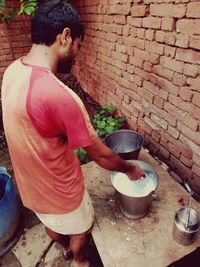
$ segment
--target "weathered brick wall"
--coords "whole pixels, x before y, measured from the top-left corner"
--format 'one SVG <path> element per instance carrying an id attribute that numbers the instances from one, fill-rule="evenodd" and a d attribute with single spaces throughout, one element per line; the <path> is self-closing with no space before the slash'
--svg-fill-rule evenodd
<path id="1" fill-rule="evenodd" d="M 20 16 L 16 18 L 14 22 L 9 23 L 5 24 L 0 23 L 0 80 L 2 80 L 2 77 L 4 72 L 8 65 L 16 59 L 25 54 L 29 51 L 31 45 L 30 38 L 31 40 L 30 27 L 30 17 L 28 16 Z M 17 5 L 16 1 L 8 1 L 9 6 L 14 7 Z"/>
<path id="2" fill-rule="evenodd" d="M 94 98 L 102 104 L 114 104 L 127 117 L 130 127 L 144 134 L 146 143 L 152 152 L 158 155 L 172 166 L 183 178 L 192 178 L 192 183 L 200 189 L 200 77 L 200 0 L 195 1 L 183 0 L 95 0 L 78 0 L 72 2 L 79 12 L 85 24 L 86 32 L 85 37 L 74 71 L 84 89 L 90 93 Z"/>

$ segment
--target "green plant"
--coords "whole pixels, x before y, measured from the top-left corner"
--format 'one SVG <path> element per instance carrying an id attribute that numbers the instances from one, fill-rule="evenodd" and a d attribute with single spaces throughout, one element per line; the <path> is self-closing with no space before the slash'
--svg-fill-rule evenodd
<path id="1" fill-rule="evenodd" d="M 18 15 L 23 14 L 32 15 L 35 11 L 38 6 L 39 2 L 38 4 L 38 0 L 20 0 L 20 8 L 17 14 Z"/>
<path id="2" fill-rule="evenodd" d="M 84 149 L 80 148 L 79 148 L 75 150 L 75 152 L 77 156 L 81 163 L 82 164 L 84 164 L 90 162 L 91 160 L 88 155 L 86 151 Z"/>
<path id="3" fill-rule="evenodd" d="M 6 0 L 0 0 L 0 23 L 4 23 L 2 22 L 8 23 L 14 20 L 15 17 L 22 14 L 31 15 L 33 15 L 35 11 L 39 5 L 45 2 L 47 2 L 50 0 L 22 0 L 18 1 L 19 3 L 18 7 L 14 8 L 9 7 L 6 3 Z M 65 0 L 65 2 L 67 2 L 69 1 Z"/>
<path id="4" fill-rule="evenodd" d="M 117 116 L 117 108 L 112 105 L 106 105 L 102 107 L 92 119 L 92 123 L 96 131 L 100 138 L 104 138 L 107 134 L 110 134 L 117 130 L 118 130 L 123 127 L 126 121 L 125 117 L 121 116 Z"/>

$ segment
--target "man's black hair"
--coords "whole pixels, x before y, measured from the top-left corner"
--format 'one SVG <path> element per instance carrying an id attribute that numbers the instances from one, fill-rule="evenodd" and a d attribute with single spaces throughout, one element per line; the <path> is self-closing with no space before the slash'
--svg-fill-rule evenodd
<path id="1" fill-rule="evenodd" d="M 84 28 L 79 16 L 76 10 L 69 4 L 63 1 L 55 0 L 51 0 L 53 1 L 48 1 L 37 9 L 32 19 L 31 29 L 32 37 L 32 43 L 37 44 L 44 44 L 48 46 L 52 45 L 55 41 L 57 35 L 63 32 L 64 28 L 69 28 L 71 33 L 70 33 L 73 42 L 75 38 L 83 38 L 84 34 Z"/>

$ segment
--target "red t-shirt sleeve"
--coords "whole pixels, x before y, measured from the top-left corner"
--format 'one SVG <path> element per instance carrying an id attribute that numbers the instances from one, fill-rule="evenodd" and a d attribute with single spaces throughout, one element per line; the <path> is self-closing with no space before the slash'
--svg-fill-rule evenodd
<path id="1" fill-rule="evenodd" d="M 46 71 L 42 71 L 37 69 L 33 69 L 30 82 L 30 87 L 28 92 L 26 106 L 28 114 L 32 122 L 36 129 L 42 136 L 50 138 L 53 137 L 62 137 L 67 138 L 67 142 L 70 147 L 74 149 L 80 147 L 90 146 L 91 142 L 85 120 L 79 107 L 74 99 L 66 89 L 65 86 L 60 83 Z"/>

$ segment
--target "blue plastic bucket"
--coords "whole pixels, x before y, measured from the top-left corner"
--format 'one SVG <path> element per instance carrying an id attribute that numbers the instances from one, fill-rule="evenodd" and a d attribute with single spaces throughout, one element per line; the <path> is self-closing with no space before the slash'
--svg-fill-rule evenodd
<path id="1" fill-rule="evenodd" d="M 11 240 L 16 231 L 18 227 L 19 221 L 19 214 L 20 214 L 18 201 L 16 195 L 12 181 L 10 176 L 4 167 L 0 167 L 0 253 L 3 248 L 9 246 L 9 240 Z"/>

